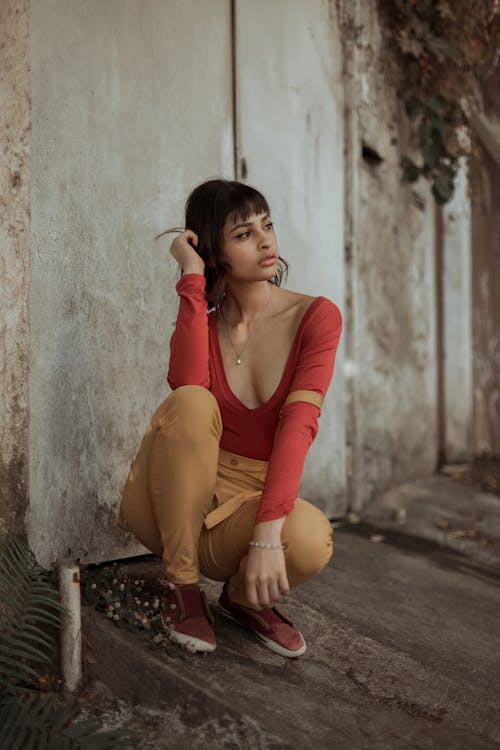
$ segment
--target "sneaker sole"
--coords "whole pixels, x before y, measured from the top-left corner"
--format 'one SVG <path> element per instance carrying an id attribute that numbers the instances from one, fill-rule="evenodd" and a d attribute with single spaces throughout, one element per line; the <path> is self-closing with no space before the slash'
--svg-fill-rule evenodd
<path id="1" fill-rule="evenodd" d="M 215 650 L 216 645 L 189 635 L 184 634 L 174 630 L 166 630 L 167 637 L 173 642 L 181 646 L 185 649 L 191 652 L 211 652 Z"/>
<path id="2" fill-rule="evenodd" d="M 283 656 L 291 658 L 295 658 L 302 655 L 306 652 L 306 645 L 301 633 L 301 636 L 304 642 L 302 647 L 294 651 L 289 650 L 282 646 L 258 631 L 244 626 L 227 610 L 218 602 L 216 609 L 223 615 L 245 629 L 251 632 L 265 645 L 271 650 Z"/>
<path id="3" fill-rule="evenodd" d="M 306 651 L 306 645 L 304 640 L 303 646 L 298 649 L 294 651 L 290 651 L 258 631 L 253 631 L 256 636 L 260 640 L 270 649 L 283 656 L 291 658 L 295 658 L 303 655 Z M 303 638 L 302 633 L 301 636 Z"/>

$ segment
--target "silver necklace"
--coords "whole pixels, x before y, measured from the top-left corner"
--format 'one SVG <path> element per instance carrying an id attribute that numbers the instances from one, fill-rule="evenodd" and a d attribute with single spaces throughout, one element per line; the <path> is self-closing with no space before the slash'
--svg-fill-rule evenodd
<path id="1" fill-rule="evenodd" d="M 228 337 L 232 347 L 236 354 L 237 355 L 236 364 L 240 365 L 242 363 L 241 359 L 241 355 L 246 347 L 248 343 L 248 339 L 243 350 L 238 353 L 232 341 L 231 337 L 229 333 L 229 329 L 228 324 L 221 307 L 220 309 L 221 313 L 224 321 Z M 274 284 L 271 284 L 271 289 L 269 299 L 264 307 L 262 313 L 266 310 L 270 302 L 272 296 Z"/>

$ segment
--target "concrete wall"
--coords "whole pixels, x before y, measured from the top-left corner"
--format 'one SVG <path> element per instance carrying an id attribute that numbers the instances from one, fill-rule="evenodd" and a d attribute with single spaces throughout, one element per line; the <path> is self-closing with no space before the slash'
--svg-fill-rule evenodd
<path id="1" fill-rule="evenodd" d="M 475 142 L 477 156 L 473 166 L 471 177 L 474 193 L 472 205 L 473 269 L 473 366 L 474 395 L 473 444 L 474 454 L 482 456 L 500 456 L 500 244 L 500 206 L 498 198 L 500 194 L 500 142 L 498 126 L 500 119 L 495 116 L 497 149 L 492 148 L 495 142 L 487 142 L 480 130 L 481 140 Z M 500 113 L 500 102 L 497 109 Z"/>
<path id="2" fill-rule="evenodd" d="M 4 67 L 0 121 L 4 135 L 0 190 L 5 207 L 0 219 L 2 258 L 2 386 L 1 508 L 3 528 L 19 528 L 27 501 L 29 456 L 29 510 L 25 518 L 31 543 L 41 563 L 51 565 L 60 554 L 90 562 L 147 551 L 113 525 L 121 490 L 150 415 L 170 391 L 166 382 L 168 344 L 177 311 L 177 265 L 168 254 L 170 236 L 156 243 L 152 237 L 170 225 L 181 225 L 183 199 L 195 184 L 214 175 L 233 177 L 233 105 L 230 6 L 229 0 L 149 0 L 148 4 L 130 0 L 33 0 L 5 0 L 0 6 Z M 434 203 L 426 183 L 402 185 L 398 160 L 408 147 L 405 122 L 387 75 L 385 46 L 375 6 L 359 2 L 279 0 L 271 5 L 237 0 L 236 11 L 237 176 L 262 188 L 273 206 L 283 256 L 292 264 L 286 287 L 332 298 L 343 311 L 344 331 L 332 385 L 322 412 L 319 435 L 307 459 L 300 492 L 332 515 L 365 507 L 375 492 L 397 481 L 434 471 L 437 457 L 437 392 Z M 452 341 L 457 310 L 468 301 L 466 285 L 449 274 L 446 335 Z M 467 436 L 467 399 L 456 419 L 449 410 L 450 444 L 457 457 Z M 466 341 L 448 362 L 448 392 L 454 403 L 461 395 L 461 379 L 454 376 L 454 361 L 468 355 Z M 461 263 L 467 266 L 465 229 L 457 235 L 449 217 L 447 239 L 450 259 L 459 241 Z M 459 331 L 467 333 L 467 316 L 463 312 Z M 28 344 L 28 285 L 30 340 Z"/>
<path id="3" fill-rule="evenodd" d="M 498 69 L 482 84 L 482 103 L 473 115 L 474 147 L 475 158 L 472 162 L 469 176 L 472 189 L 471 220 L 473 249 L 472 265 L 473 333 L 473 377 L 474 387 L 473 450 L 476 455 L 500 457 L 500 226 L 500 69 Z"/>
<path id="4" fill-rule="evenodd" d="M 31 281 L 30 290 L 31 349 L 30 356 L 30 507 L 27 519 L 30 541 L 41 562 L 49 565 L 60 554 L 91 560 L 110 559 L 146 550 L 136 544 L 124 545 L 124 532 L 114 526 L 120 495 L 132 460 L 152 412 L 170 392 L 165 378 L 169 356 L 168 343 L 176 315 L 178 266 L 168 252 L 171 234 L 155 242 L 153 237 L 163 229 L 183 223 L 183 202 L 191 187 L 214 174 L 231 176 L 233 167 L 229 4 L 224 0 L 201 4 L 195 0 L 105 0 L 45 0 L 32 3 L 30 46 L 32 85 Z"/>
<path id="5" fill-rule="evenodd" d="M 443 209 L 443 346 L 444 350 L 443 371 L 444 458 L 449 463 L 467 460 L 473 456 L 473 395 L 472 286 L 471 217 L 467 168 L 463 163 L 456 181 L 454 197 Z"/>
<path id="6" fill-rule="evenodd" d="M 402 184 L 399 162 L 408 145 L 399 103 L 393 87 L 388 87 L 388 57 L 375 4 L 359 3 L 342 4 L 346 94 L 346 151 L 348 180 L 346 190 L 346 256 L 348 340 L 346 362 L 348 400 L 347 435 L 351 507 L 358 511 L 365 506 L 375 492 L 397 481 L 434 471 L 437 447 L 436 394 L 434 248 L 434 204 L 427 185 L 422 183 L 412 186 Z"/>
<path id="7" fill-rule="evenodd" d="M 27 502 L 28 484 L 28 369 L 29 325 L 28 310 L 30 210 L 29 201 L 30 171 L 30 85 L 28 41 L 30 14 L 30 0 L 1 0 L 0 5 L 0 134 L 0 298 L 1 302 L 0 339 L 0 543 L 9 531 L 20 531 L 23 527 L 23 517 Z"/>
<path id="8" fill-rule="evenodd" d="M 238 168 L 248 181 L 261 187 L 271 202 L 281 254 L 290 263 L 285 287 L 305 294 L 326 296 L 344 310 L 344 270 L 343 247 L 344 221 L 343 93 L 340 33 L 334 1 L 277 0 L 270 5 L 262 0 L 237 2 L 236 16 Z M 344 329 L 336 360 L 334 375 L 323 405 L 318 434 L 306 458 L 299 494 L 316 504 L 331 516 L 341 516 L 347 508 L 345 465 L 345 428 L 344 342 L 349 333 Z"/>

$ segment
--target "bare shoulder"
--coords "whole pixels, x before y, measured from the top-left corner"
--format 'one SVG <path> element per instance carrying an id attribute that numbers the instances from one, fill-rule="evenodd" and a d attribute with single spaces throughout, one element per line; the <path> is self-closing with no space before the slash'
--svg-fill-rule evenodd
<path id="1" fill-rule="evenodd" d="M 329 298 L 322 295 L 313 296 L 292 291 L 285 290 L 289 296 L 288 299 L 288 307 L 285 307 L 284 315 L 288 314 L 295 320 L 297 324 L 302 320 L 306 312 L 315 300 L 321 299 L 321 304 L 317 305 L 313 323 L 311 318 L 311 323 L 315 326 L 320 324 L 328 327 L 329 329 L 337 331 L 342 329 L 343 322 L 341 310 L 335 302 Z"/>
<path id="2" fill-rule="evenodd" d="M 281 313 L 285 315 L 287 314 L 293 316 L 297 315 L 300 317 L 314 300 L 315 296 L 304 294 L 290 290 L 286 290 L 279 288 L 279 295 L 281 302 L 280 309 Z"/>

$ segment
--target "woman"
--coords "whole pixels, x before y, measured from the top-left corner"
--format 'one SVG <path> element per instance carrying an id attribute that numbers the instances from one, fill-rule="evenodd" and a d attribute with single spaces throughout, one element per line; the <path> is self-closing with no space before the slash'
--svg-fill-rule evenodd
<path id="1" fill-rule="evenodd" d="M 332 377 L 342 321 L 338 307 L 324 296 L 314 297 L 280 288 L 281 278 L 288 264 L 280 258 L 268 203 L 258 190 L 235 181 L 211 180 L 198 186 L 187 199 L 184 231 L 171 243 L 170 252 L 183 271 L 175 287 L 180 299 L 176 323 L 171 339 L 167 380 L 172 392 L 154 413 L 132 466 L 124 490 L 117 523 L 135 534 L 139 541 L 163 558 L 167 581 L 161 616 L 170 639 L 192 651 L 212 651 L 215 647 L 214 619 L 205 594 L 199 587 L 200 572 L 210 579 L 224 581 L 217 611 L 253 632 L 268 647 L 285 657 L 298 657 L 306 651 L 305 639 L 289 618 L 276 606 L 282 594 L 323 569 L 333 553 L 333 530 L 325 514 L 297 494 L 307 450 L 317 434 L 321 406 Z"/>

